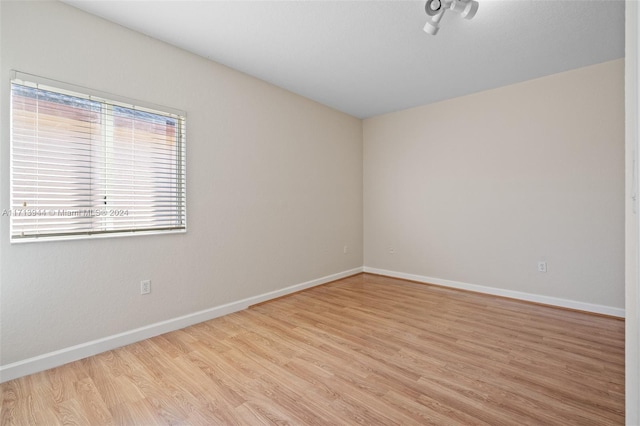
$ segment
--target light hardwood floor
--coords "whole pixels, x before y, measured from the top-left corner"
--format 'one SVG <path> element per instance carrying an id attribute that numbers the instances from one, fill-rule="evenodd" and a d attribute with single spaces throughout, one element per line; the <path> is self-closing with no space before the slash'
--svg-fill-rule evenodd
<path id="1" fill-rule="evenodd" d="M 33 375 L 2 384 L 1 425 L 109 424 L 124 425 L 330 424 L 334 425 L 363 424 L 511 425 L 538 424 L 614 425 L 624 423 L 624 322 L 620 320 L 366 274 L 361 274 L 253 307 L 249 309 Z"/>

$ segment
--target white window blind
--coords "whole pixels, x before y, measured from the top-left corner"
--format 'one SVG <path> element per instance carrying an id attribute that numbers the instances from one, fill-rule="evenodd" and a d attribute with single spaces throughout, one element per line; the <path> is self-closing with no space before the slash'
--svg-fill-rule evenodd
<path id="1" fill-rule="evenodd" d="M 22 241 L 43 238 L 64 238 L 123 233 L 184 231 L 186 226 L 185 155 L 185 114 L 144 107 L 133 101 L 121 102 L 61 83 L 17 74 L 12 81 L 11 100 L 11 211 L 2 213 L 11 215 L 11 241 Z"/>

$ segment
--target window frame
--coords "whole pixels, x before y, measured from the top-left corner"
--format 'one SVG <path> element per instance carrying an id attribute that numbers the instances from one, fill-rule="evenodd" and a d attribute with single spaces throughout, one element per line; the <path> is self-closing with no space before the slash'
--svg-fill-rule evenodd
<path id="1" fill-rule="evenodd" d="M 10 197 L 10 208 L 2 210 L 2 216 L 10 216 L 9 238 L 11 244 L 18 244 L 36 242 L 125 237 L 143 235 L 183 234 L 187 232 L 187 196 L 186 129 L 187 115 L 185 111 L 89 88 L 18 71 L 12 70 L 10 76 L 10 103 L 9 108 L 10 112 L 9 123 L 10 153 L 9 157 L 10 169 L 9 189 Z M 176 120 L 176 161 L 170 165 L 175 166 L 176 200 L 172 207 L 177 223 L 176 227 L 137 228 L 132 225 L 126 228 L 118 229 L 111 227 L 100 230 L 92 229 L 76 232 L 57 232 L 20 236 L 14 225 L 18 211 L 14 189 L 14 120 L 13 83 L 32 88 L 46 90 L 63 95 L 70 96 L 100 103 L 102 109 L 120 107 L 139 112 L 163 116 Z M 95 163 L 89 158 L 91 171 L 101 166 L 107 166 L 115 160 Z M 115 132 L 112 115 L 110 133 Z M 102 137 L 102 143 L 108 144 L 106 133 Z M 97 209 L 101 206 L 93 204 L 87 209 Z M 108 124 L 104 123 L 100 125 L 106 128 Z"/>

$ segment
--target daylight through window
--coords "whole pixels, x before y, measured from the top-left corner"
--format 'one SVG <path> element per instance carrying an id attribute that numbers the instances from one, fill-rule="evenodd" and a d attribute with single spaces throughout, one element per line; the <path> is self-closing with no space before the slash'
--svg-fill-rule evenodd
<path id="1" fill-rule="evenodd" d="M 31 76 L 18 75 L 12 80 L 11 101 L 11 209 L 1 214 L 11 216 L 11 241 L 26 241 L 41 238 L 68 238 L 110 234 L 117 235 L 145 232 L 173 232 L 186 230 L 185 153 L 185 114 L 168 110 L 151 109 L 132 101 L 123 102 L 73 87 L 62 83 L 56 84 Z"/>

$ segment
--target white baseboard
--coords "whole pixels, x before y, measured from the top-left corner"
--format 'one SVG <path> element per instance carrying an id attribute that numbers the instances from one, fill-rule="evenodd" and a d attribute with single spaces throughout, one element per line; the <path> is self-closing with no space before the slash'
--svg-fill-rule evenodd
<path id="1" fill-rule="evenodd" d="M 260 303 L 309 288 L 354 275 L 358 274 L 363 272 L 363 267 L 359 267 L 353 269 L 334 274 L 310 281 L 267 293 L 246 299 L 244 300 L 249 302 L 247 306 L 254 305 Z"/>
<path id="2" fill-rule="evenodd" d="M 625 309 L 612 307 L 547 296 L 533 294 L 479 285 L 411 274 L 368 267 L 363 267 L 364 273 L 369 273 L 404 279 L 418 282 L 471 291 L 493 295 L 560 307 L 606 315 L 623 318 L 625 317 Z"/>
<path id="3" fill-rule="evenodd" d="M 540 295 L 448 280 L 380 269 L 365 266 L 345 271 L 230 303 L 124 332 L 12 363 L 0 367 L 0 383 L 55 367 L 159 335 L 245 309 L 253 305 L 363 272 L 437 285 L 527 301 L 624 318 L 626 313 L 624 309 Z"/>
<path id="4" fill-rule="evenodd" d="M 117 334 L 12 363 L 0 367 L 0 383 L 55 367 L 159 335 L 245 309 L 252 305 L 346 277 L 363 272 L 363 268 L 359 267 L 281 289 L 212 308 L 200 311 Z"/>

